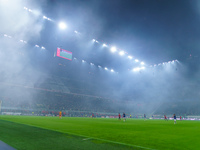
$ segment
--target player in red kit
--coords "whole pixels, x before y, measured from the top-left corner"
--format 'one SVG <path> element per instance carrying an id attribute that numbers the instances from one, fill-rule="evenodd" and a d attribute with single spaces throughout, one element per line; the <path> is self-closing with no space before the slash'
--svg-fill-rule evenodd
<path id="1" fill-rule="evenodd" d="M 164 120 L 165 120 L 169 121 L 168 120 L 166 116 L 165 114 L 164 116 Z"/>
<path id="2" fill-rule="evenodd" d="M 121 116 L 119 112 L 118 119 L 121 120 Z"/>

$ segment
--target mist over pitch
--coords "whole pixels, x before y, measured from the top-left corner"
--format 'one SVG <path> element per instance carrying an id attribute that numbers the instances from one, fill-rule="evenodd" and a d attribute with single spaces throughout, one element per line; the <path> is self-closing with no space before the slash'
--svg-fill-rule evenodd
<path id="1" fill-rule="evenodd" d="M 57 88 L 63 92 L 74 93 L 67 86 L 61 78 L 70 78 L 70 80 L 75 80 L 73 86 L 82 88 L 86 87 L 89 92 L 81 93 L 81 96 L 88 95 L 106 98 L 120 102 L 109 106 L 112 108 L 116 108 L 115 111 L 128 111 L 136 113 L 147 113 L 151 114 L 158 110 L 162 105 L 163 112 L 173 103 L 197 102 L 199 97 L 199 79 L 199 68 L 196 64 L 197 61 L 193 55 L 188 55 L 175 64 L 167 64 L 152 68 L 148 68 L 139 72 L 132 72 L 128 70 L 131 65 L 125 60 L 107 52 L 102 52 L 102 48 L 89 42 L 94 35 L 113 43 L 116 39 L 115 46 L 119 40 L 119 46 L 131 50 L 133 45 L 126 41 L 131 40 L 123 33 L 124 40 L 120 37 L 115 38 L 109 33 L 107 38 L 104 30 L 107 28 L 105 17 L 101 18 L 101 14 L 96 13 L 91 13 L 92 9 L 88 10 L 87 6 L 75 8 L 68 6 L 72 10 L 76 10 L 72 16 L 77 15 L 86 10 L 85 14 L 80 15 L 78 19 L 74 19 L 74 23 L 81 23 L 75 26 L 84 32 L 78 37 L 74 36 L 70 30 L 70 27 L 73 28 L 73 17 L 68 14 L 66 20 L 71 19 L 67 31 L 61 31 L 56 27 L 57 19 L 49 23 L 41 19 L 42 14 L 48 12 L 48 8 L 41 7 L 50 5 L 48 2 L 40 3 L 32 1 L 27 2 L 19 0 L 17 1 L 7 1 L 1 0 L 0 11 L 1 24 L 0 33 L 11 35 L 11 38 L 0 37 L 0 60 L 1 90 L 3 91 L 1 95 L 2 98 L 8 97 L 17 102 L 25 101 L 31 102 L 35 100 L 39 92 L 33 92 L 22 89 L 25 87 L 32 88 L 39 87 L 44 84 L 50 85 L 47 81 L 50 77 L 52 80 L 58 78 L 55 82 L 59 83 Z M 80 62 L 61 60 L 53 57 L 54 51 L 60 46 L 73 52 L 73 56 L 79 58 L 79 60 L 83 59 L 103 66 L 114 67 L 118 69 L 120 74 L 114 75 L 94 67 L 92 68 L 90 64 L 84 64 Z M 43 53 L 39 52 L 33 45 L 38 42 L 42 45 L 46 44 L 47 50 Z M 147 63 L 158 63 L 159 59 L 153 60 L 154 56 L 148 58 L 135 50 L 132 53 L 140 54 L 143 59 L 147 58 Z M 39 13 L 35 14 L 28 13 L 23 9 L 25 5 L 31 7 L 36 8 Z M 59 14 L 53 14 L 49 13 L 49 16 L 61 18 Z M 120 27 L 119 31 L 127 32 L 131 28 L 123 29 Z M 32 44 L 24 44 L 18 40 L 24 40 Z M 116 28 L 112 30 L 115 35 L 119 35 Z M 167 47 L 169 48 L 176 49 L 176 46 Z M 195 51 L 195 56 L 198 56 L 199 53 Z M 190 111 L 190 104 L 186 109 Z M 137 46 L 145 43 L 139 42 Z M 62 8 L 58 12 L 62 13 Z M 163 62 L 168 60 L 172 59 L 165 59 Z M 99 18 L 96 23 L 97 16 Z M 131 36 L 129 32 L 127 36 Z M 58 65 L 62 63 L 62 67 Z M 107 39 L 111 37 L 114 39 Z M 171 56 L 167 55 L 168 58 Z"/>

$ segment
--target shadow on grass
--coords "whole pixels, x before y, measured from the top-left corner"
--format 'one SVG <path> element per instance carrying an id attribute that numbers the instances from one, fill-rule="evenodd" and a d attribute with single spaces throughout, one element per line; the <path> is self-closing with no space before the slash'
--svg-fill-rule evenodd
<path id="1" fill-rule="evenodd" d="M 47 149 L 49 150 L 53 149 L 60 150 L 64 150 L 68 149 L 73 150 L 103 150 L 109 150 L 113 149 L 118 150 L 127 150 L 131 149 L 138 150 L 142 148 L 137 148 L 119 144 L 113 143 L 108 142 L 95 139 L 72 135 L 54 131 L 40 128 L 21 124 L 16 123 L 2 120 L 0 120 L 0 140 L 1 140 L 13 147 L 20 150 L 34 150 L 39 149 L 43 150 Z"/>

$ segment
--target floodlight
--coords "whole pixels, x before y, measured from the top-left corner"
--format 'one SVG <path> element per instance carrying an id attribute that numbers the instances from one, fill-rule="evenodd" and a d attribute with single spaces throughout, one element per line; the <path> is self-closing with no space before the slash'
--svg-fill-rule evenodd
<path id="1" fill-rule="evenodd" d="M 123 56 L 124 55 L 124 51 L 120 51 L 119 54 L 119 55 Z"/>
<path id="2" fill-rule="evenodd" d="M 106 67 L 103 69 L 108 70 L 108 68 Z"/>
<path id="3" fill-rule="evenodd" d="M 59 24 L 59 28 L 62 29 L 66 29 L 67 26 L 66 25 L 64 22 L 60 22 Z"/>
<path id="4" fill-rule="evenodd" d="M 47 19 L 47 17 L 45 16 L 43 16 L 43 19 Z"/>
<path id="5" fill-rule="evenodd" d="M 35 47 L 39 47 L 39 45 L 35 45 Z"/>
<path id="6" fill-rule="evenodd" d="M 90 63 L 90 65 L 95 65 L 92 63 Z"/>
<path id="7" fill-rule="evenodd" d="M 97 41 L 96 39 L 96 43 L 100 43 Z"/>
<path id="8" fill-rule="evenodd" d="M 132 56 L 128 56 L 129 60 L 130 59 L 134 58 Z"/>
<path id="9" fill-rule="evenodd" d="M 46 48 L 42 46 L 41 49 L 45 49 Z"/>
<path id="10" fill-rule="evenodd" d="M 77 34 L 79 32 L 75 30 L 74 32 Z"/>
<path id="11" fill-rule="evenodd" d="M 107 47 L 107 45 L 105 44 L 103 44 L 103 47 Z"/>
<path id="12" fill-rule="evenodd" d="M 94 42 L 97 40 L 93 39 L 93 43 Z"/>
<path id="13" fill-rule="evenodd" d="M 28 8 L 26 7 L 23 8 L 26 10 L 28 10 Z"/>
<path id="14" fill-rule="evenodd" d="M 143 65 L 146 63 L 142 62 L 139 64 Z"/>
<path id="15" fill-rule="evenodd" d="M 154 67 L 158 65 L 154 64 Z"/>
<path id="16" fill-rule="evenodd" d="M 26 41 L 22 41 L 26 44 L 28 42 Z"/>
<path id="17" fill-rule="evenodd" d="M 137 59 L 135 59 L 135 62 L 139 62 L 139 60 Z"/>
<path id="18" fill-rule="evenodd" d="M 32 10 L 30 9 L 27 10 L 30 12 L 32 12 Z"/>
<path id="19" fill-rule="evenodd" d="M 23 42 L 23 40 L 20 40 L 20 42 Z"/>
<path id="20" fill-rule="evenodd" d="M 116 52 L 117 48 L 116 50 L 116 47 L 111 47 L 111 52 Z"/>
<path id="21" fill-rule="evenodd" d="M 6 37 L 9 35 L 5 34 L 3 35 Z"/>
<path id="22" fill-rule="evenodd" d="M 171 62 L 174 63 L 174 60 Z"/>
<path id="23" fill-rule="evenodd" d="M 140 71 L 140 68 L 136 67 L 138 68 L 134 68 L 133 71 Z"/>
<path id="24" fill-rule="evenodd" d="M 112 70 L 111 68 L 111 72 L 114 72 L 113 68 Z"/>
<path id="25" fill-rule="evenodd" d="M 145 69 L 145 67 L 141 67 L 140 69 Z"/>
<path id="26" fill-rule="evenodd" d="M 47 20 L 51 21 L 50 17 L 49 19 L 48 17 Z"/>
<path id="27" fill-rule="evenodd" d="M 83 63 L 86 61 L 82 60 Z"/>

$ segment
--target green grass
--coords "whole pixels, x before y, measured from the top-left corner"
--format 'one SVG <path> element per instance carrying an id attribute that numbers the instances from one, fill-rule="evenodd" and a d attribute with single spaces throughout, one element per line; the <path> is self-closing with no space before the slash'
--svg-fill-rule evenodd
<path id="1" fill-rule="evenodd" d="M 137 149 L 162 149 L 184 150 L 182 149 L 190 150 L 199 149 L 200 145 L 200 121 L 178 121 L 174 126 L 173 121 L 155 120 L 151 120 L 129 119 L 125 122 L 116 119 L 88 118 L 73 118 L 63 117 L 61 120 L 57 117 L 45 117 L 23 116 L 0 116 L 0 139 L 10 145 L 18 149 L 81 149 Z"/>

